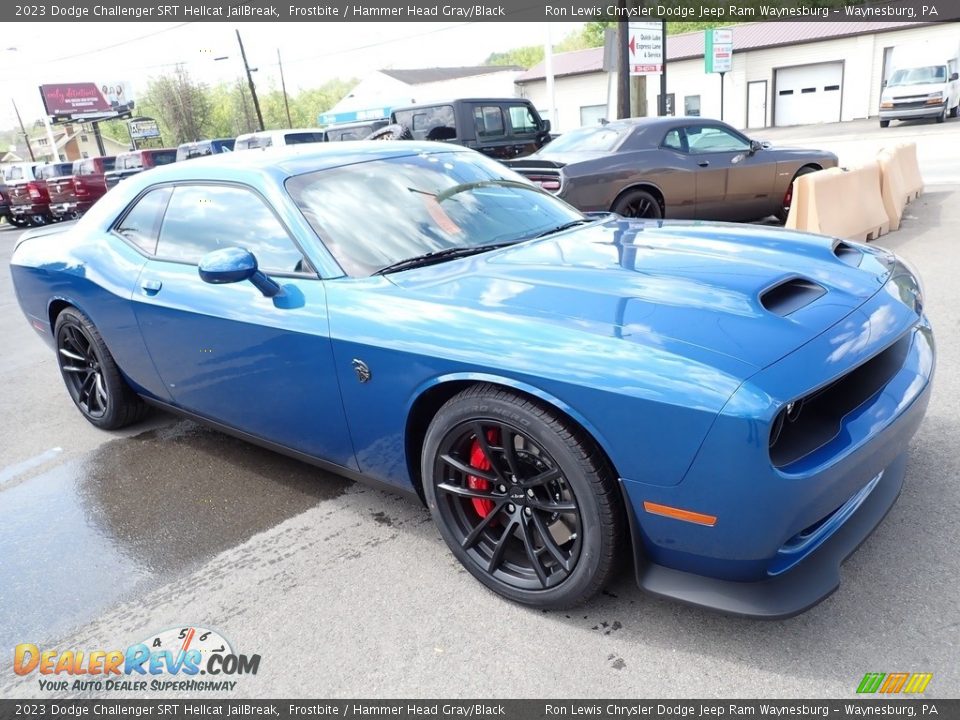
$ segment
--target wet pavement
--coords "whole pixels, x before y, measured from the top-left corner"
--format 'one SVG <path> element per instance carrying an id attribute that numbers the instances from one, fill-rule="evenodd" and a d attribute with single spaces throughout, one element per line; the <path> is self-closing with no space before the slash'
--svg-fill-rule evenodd
<path id="1" fill-rule="evenodd" d="M 118 601 L 138 596 L 192 570 L 219 553 L 344 491 L 349 481 L 187 421 L 164 420 L 173 425 L 148 430 L 129 438 L 112 439 L 93 451 L 32 477 L 30 463 L 15 465 L 0 482 L 0 606 L 0 651 L 7 655 L 19 641 L 55 636 L 115 605 Z"/>

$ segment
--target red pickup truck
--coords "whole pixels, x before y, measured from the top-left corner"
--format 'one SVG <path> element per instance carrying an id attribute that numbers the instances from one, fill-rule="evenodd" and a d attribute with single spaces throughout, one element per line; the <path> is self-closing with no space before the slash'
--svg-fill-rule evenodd
<path id="1" fill-rule="evenodd" d="M 51 212 L 58 218 L 71 217 L 75 218 L 82 215 L 101 197 L 106 193 L 105 173 L 113 170 L 115 165 L 115 156 L 82 159 L 74 162 L 72 168 L 71 187 L 67 187 L 64 176 L 55 179 L 51 201 Z"/>
<path id="2" fill-rule="evenodd" d="M 55 163 L 53 164 L 25 164 L 15 168 L 10 172 L 9 197 L 10 211 L 15 223 L 19 225 L 42 225 L 54 220 L 49 207 L 50 200 L 47 187 L 47 179 L 70 169 L 70 163 Z"/>

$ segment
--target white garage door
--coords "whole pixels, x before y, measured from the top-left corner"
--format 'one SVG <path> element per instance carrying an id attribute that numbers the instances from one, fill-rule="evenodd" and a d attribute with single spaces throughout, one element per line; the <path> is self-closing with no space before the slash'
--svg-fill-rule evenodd
<path id="1" fill-rule="evenodd" d="M 776 75 L 775 122 L 776 126 L 785 126 L 839 121 L 841 108 L 841 89 L 843 70 L 843 62 L 834 62 L 777 69 Z"/>

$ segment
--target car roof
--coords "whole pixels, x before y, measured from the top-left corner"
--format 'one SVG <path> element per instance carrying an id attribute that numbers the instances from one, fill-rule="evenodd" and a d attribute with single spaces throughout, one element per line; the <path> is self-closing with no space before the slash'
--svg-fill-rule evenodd
<path id="1" fill-rule="evenodd" d="M 440 142 L 397 141 L 391 142 L 359 140 L 334 143 L 314 143 L 270 148 L 270 152 L 256 153 L 244 152 L 215 154 L 193 159 L 188 163 L 175 163 L 162 166 L 151 171 L 152 178 L 157 181 L 200 179 L 228 180 L 242 173 L 251 173 L 257 175 L 270 175 L 282 179 L 292 176 L 375 160 L 410 156 L 414 155 L 459 152 L 473 152 L 461 146 Z"/>
<path id="2" fill-rule="evenodd" d="M 517 97 L 470 97 L 468 98 L 455 98 L 451 99 L 427 102 L 417 102 L 402 106 L 397 106 L 392 109 L 393 112 L 424 107 L 431 107 L 443 105 L 452 105 L 458 103 L 517 103 L 529 105 L 533 105 L 529 98 Z"/>

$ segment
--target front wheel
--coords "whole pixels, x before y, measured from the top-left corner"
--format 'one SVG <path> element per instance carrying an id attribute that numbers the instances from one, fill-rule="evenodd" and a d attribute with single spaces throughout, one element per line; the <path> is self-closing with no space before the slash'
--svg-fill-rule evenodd
<path id="1" fill-rule="evenodd" d="M 890 123 L 890 120 L 880 120 L 879 123 L 881 128 L 885 128 L 889 127 Z"/>
<path id="2" fill-rule="evenodd" d="M 444 405 L 433 420 L 426 435 L 422 459 L 425 496 L 432 515 L 445 542 L 465 568 L 490 589 L 511 600 L 541 608 L 565 608 L 582 603 L 599 591 L 612 575 L 623 522 L 623 507 L 612 469 L 590 439 L 549 409 L 494 386 L 477 385 L 460 393 Z"/>
<path id="3" fill-rule="evenodd" d="M 943 110 L 936 118 L 936 123 L 940 124 L 945 122 L 947 115 L 947 110 L 946 105 Z"/>
<path id="4" fill-rule="evenodd" d="M 95 326 L 84 314 L 74 308 L 66 308 L 57 317 L 54 332 L 59 366 L 64 382 L 73 401 L 85 418 L 94 425 L 105 430 L 116 430 L 137 421 L 145 414 L 146 406 L 127 384 Z"/>

